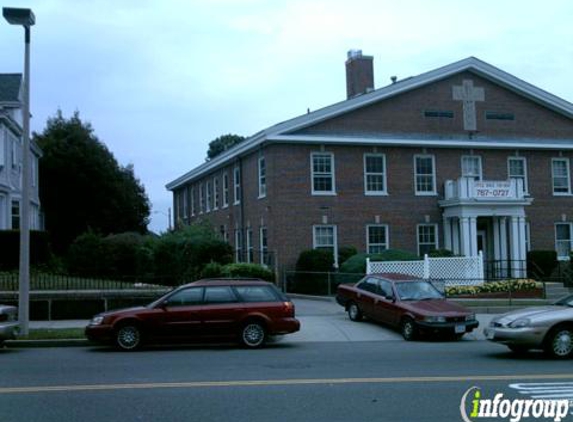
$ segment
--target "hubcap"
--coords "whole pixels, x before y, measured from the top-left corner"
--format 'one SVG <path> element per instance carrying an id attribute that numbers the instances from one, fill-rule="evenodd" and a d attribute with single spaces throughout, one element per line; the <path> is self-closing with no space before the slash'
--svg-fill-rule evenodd
<path id="1" fill-rule="evenodd" d="M 118 342 L 121 347 L 128 349 L 134 348 L 139 343 L 140 335 L 138 330 L 134 327 L 124 327 L 119 330 L 118 335 Z"/>
<path id="2" fill-rule="evenodd" d="M 262 343 L 264 336 L 264 329 L 260 325 L 256 324 L 250 324 L 245 327 L 243 334 L 243 338 L 246 344 L 252 346 L 256 346 Z"/>
<path id="3" fill-rule="evenodd" d="M 356 305 L 354 304 L 352 304 L 349 309 L 349 311 L 351 319 L 356 319 L 358 314 L 358 309 Z"/>
<path id="4" fill-rule="evenodd" d="M 567 356 L 572 352 L 573 348 L 573 340 L 571 331 L 567 330 L 562 331 L 558 332 L 553 341 L 553 350 L 556 355 L 561 356 Z"/>
<path id="5" fill-rule="evenodd" d="M 406 322 L 403 329 L 404 335 L 406 338 L 410 338 L 412 335 L 413 331 L 413 327 L 411 322 Z"/>

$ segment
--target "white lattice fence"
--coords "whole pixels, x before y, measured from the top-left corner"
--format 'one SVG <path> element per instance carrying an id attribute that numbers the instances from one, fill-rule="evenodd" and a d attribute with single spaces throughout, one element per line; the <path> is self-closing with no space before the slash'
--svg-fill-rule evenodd
<path id="1" fill-rule="evenodd" d="M 483 262 L 481 251 L 478 256 L 468 257 L 430 258 L 426 255 L 422 261 L 373 261 L 367 260 L 367 273 L 395 273 L 411 275 L 416 278 L 435 279 L 444 280 L 446 285 L 476 285 L 484 283 Z"/>

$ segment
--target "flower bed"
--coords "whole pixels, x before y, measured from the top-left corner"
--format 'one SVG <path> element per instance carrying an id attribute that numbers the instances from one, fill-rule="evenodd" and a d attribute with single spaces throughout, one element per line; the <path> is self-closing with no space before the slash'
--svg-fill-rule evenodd
<path id="1" fill-rule="evenodd" d="M 491 282 L 487 282 L 478 286 L 450 286 L 446 287 L 446 297 L 475 298 L 543 298 L 543 285 L 531 279 L 513 279 Z"/>

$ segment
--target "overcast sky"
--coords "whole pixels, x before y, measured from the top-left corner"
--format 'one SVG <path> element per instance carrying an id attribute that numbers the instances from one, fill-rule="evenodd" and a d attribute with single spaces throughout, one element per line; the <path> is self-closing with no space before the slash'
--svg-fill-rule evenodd
<path id="1" fill-rule="evenodd" d="M 77 109 L 82 119 L 91 122 L 98 137 L 106 144 L 122 165 L 133 164 L 153 205 L 151 230 L 161 231 L 167 228 L 167 211 L 173 200 L 164 185 L 203 162 L 210 141 L 222 134 L 233 133 L 247 136 L 276 123 L 345 99 L 345 53 L 354 47 L 374 57 L 375 88 L 387 85 L 394 74 L 401 80 L 470 56 L 474 56 L 573 103 L 573 0 L 519 1 L 482 0 L 478 1 L 288 0 L 212 0 L 208 1 L 142 0 L 4 0 L 2 6 L 33 8 L 37 24 L 33 27 L 31 92 L 32 130 L 41 131 L 59 107 L 67 118 Z M 22 72 L 23 65 L 23 31 L 2 21 L 0 25 L 0 73 Z"/>

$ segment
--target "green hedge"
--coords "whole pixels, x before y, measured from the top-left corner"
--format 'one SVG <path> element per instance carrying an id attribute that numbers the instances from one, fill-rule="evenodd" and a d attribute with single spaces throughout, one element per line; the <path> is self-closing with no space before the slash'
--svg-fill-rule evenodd
<path id="1" fill-rule="evenodd" d="M 407 251 L 395 249 L 389 249 L 377 254 L 369 254 L 363 253 L 355 255 L 350 258 L 340 266 L 340 272 L 345 273 L 359 273 L 364 274 L 366 271 L 366 260 L 368 257 L 372 261 L 406 261 L 419 260 L 420 258 L 416 255 Z"/>
<path id="2" fill-rule="evenodd" d="M 557 252 L 553 250 L 532 250 L 527 253 L 527 265 L 528 277 L 539 279 L 543 279 L 551 277 L 552 272 L 558 266 Z"/>
<path id="3" fill-rule="evenodd" d="M 10 271 L 17 270 L 19 266 L 20 230 L 7 230 L 5 231 L 0 231 L 0 271 Z M 48 233 L 44 231 L 40 231 L 30 230 L 30 264 L 33 266 L 41 266 L 48 265 L 52 257 L 50 246 Z"/>

